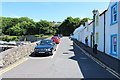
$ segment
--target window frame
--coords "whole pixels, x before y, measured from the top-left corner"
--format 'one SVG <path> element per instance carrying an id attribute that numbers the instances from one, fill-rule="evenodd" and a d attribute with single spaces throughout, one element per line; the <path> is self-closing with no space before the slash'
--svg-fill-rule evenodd
<path id="1" fill-rule="evenodd" d="M 110 55 L 116 56 L 117 58 L 118 54 L 118 39 L 117 34 L 112 34 L 111 37 L 111 41 L 110 42 L 111 46 Z M 116 37 L 116 52 L 113 52 L 113 37 Z"/>
<path id="2" fill-rule="evenodd" d="M 114 3 L 111 7 L 111 15 L 110 13 L 111 17 L 111 24 L 110 25 L 116 24 L 118 21 L 118 2 Z M 114 21 L 114 16 L 115 14 L 113 13 L 114 11 L 113 12 L 114 8 L 116 8 L 116 17 L 116 21 Z"/>

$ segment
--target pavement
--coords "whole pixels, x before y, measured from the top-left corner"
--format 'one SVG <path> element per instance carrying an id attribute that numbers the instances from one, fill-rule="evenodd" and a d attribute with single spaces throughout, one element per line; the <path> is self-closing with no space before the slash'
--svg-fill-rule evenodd
<path id="1" fill-rule="evenodd" d="M 86 45 L 81 42 L 77 41 L 79 40 L 74 39 L 73 41 L 80 47 L 87 52 L 88 52 L 88 54 L 92 55 L 94 57 L 110 68 L 112 72 L 116 72 L 114 73 L 120 77 L 120 60 L 115 58 L 111 56 L 106 53 L 98 51 L 97 50 L 97 54 L 92 51 L 94 50 L 90 47 L 87 47 Z"/>
<path id="2" fill-rule="evenodd" d="M 94 61 L 91 57 L 87 56 L 85 52 L 81 50 L 77 44 L 70 40 L 69 39 L 68 37 L 63 37 L 61 40 L 60 44 L 58 44 L 57 51 L 51 56 L 39 57 L 31 56 L 25 57 L 28 58 L 24 61 L 19 63 L 14 63 L 17 64 L 13 67 L 9 66 L 8 69 L 3 69 L 3 71 L 6 70 L 6 72 L 4 73 L 2 73 L 2 80 L 12 79 L 13 80 L 17 78 L 20 78 L 16 80 L 22 79 L 23 80 L 23 78 L 30 80 L 37 80 L 37 78 L 39 78 L 38 80 L 48 80 L 46 79 L 57 80 L 61 79 L 64 80 L 89 80 L 87 79 L 94 80 L 117 80 L 117 78 L 116 76 L 112 74 L 104 68 Z"/>

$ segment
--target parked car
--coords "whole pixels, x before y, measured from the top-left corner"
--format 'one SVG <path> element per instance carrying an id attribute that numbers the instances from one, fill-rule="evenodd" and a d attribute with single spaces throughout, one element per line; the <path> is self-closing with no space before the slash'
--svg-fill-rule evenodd
<path id="1" fill-rule="evenodd" d="M 60 39 L 61 38 L 60 34 L 56 34 L 55 36 L 54 34 L 54 37 L 58 37 Z"/>
<path id="2" fill-rule="evenodd" d="M 61 39 L 63 36 L 61 33 L 60 35 Z"/>
<path id="3" fill-rule="evenodd" d="M 60 42 L 60 38 L 56 36 L 55 36 L 51 38 L 56 44 L 59 44 Z"/>
<path id="4" fill-rule="evenodd" d="M 37 45 L 34 49 L 34 53 L 36 56 L 44 54 L 47 54 L 52 55 L 54 51 L 56 51 L 57 44 L 56 46 L 56 44 L 53 40 L 49 39 L 45 39 L 47 40 L 41 40 L 39 44 L 38 42 Z"/>

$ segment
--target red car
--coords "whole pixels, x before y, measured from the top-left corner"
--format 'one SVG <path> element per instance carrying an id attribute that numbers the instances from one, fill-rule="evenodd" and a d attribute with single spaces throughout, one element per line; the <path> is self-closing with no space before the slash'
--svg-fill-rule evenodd
<path id="1" fill-rule="evenodd" d="M 50 39 L 54 40 L 55 43 L 58 44 L 60 43 L 60 38 L 59 38 L 56 36 L 55 36 Z"/>

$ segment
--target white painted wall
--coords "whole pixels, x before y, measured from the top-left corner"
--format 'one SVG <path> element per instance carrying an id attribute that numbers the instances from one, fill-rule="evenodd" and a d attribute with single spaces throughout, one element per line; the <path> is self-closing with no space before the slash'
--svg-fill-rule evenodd
<path id="1" fill-rule="evenodd" d="M 111 46 L 111 35 L 116 34 L 118 34 L 118 23 L 117 23 L 113 25 L 109 25 L 111 24 L 110 19 L 111 21 L 110 17 L 111 19 L 111 13 L 110 15 L 111 9 L 111 5 L 115 4 L 113 3 L 115 2 L 111 2 L 109 6 L 108 10 L 106 14 L 106 37 L 105 35 L 106 39 L 106 42 L 105 40 L 106 46 L 106 48 L 105 49 L 107 54 L 110 54 L 111 50 L 110 52 Z"/>
<path id="2" fill-rule="evenodd" d="M 96 41 L 96 32 L 98 32 L 98 48 L 97 48 L 99 51 L 102 51 L 102 52 L 104 51 L 104 15 L 101 16 L 99 16 L 99 18 L 98 18 L 98 26 L 95 25 L 95 43 L 97 43 Z M 100 12 L 98 10 L 97 15 L 95 16 L 100 15 Z M 96 21 L 95 22 L 96 22 Z M 96 24 L 96 23 L 95 24 Z"/>
<path id="3" fill-rule="evenodd" d="M 88 27 L 88 33 L 89 31 L 88 36 L 88 46 L 91 46 L 91 34 L 93 31 L 93 23 L 91 23 Z"/>
<path id="4" fill-rule="evenodd" d="M 78 26 L 78 29 L 77 27 L 73 33 L 73 37 L 78 40 L 78 35 L 80 26 L 79 28 Z"/>
<path id="5" fill-rule="evenodd" d="M 119 16 L 119 22 L 113 25 L 109 25 L 111 24 L 110 20 L 111 22 L 111 5 L 112 5 L 116 2 L 110 2 L 109 6 L 107 11 L 105 12 L 106 16 L 105 15 L 106 20 L 105 23 L 106 21 L 105 30 L 105 40 L 106 38 L 105 43 L 105 53 L 109 54 L 110 55 L 111 50 L 110 52 L 111 46 L 111 35 L 115 34 L 119 35 L 117 36 L 118 38 L 118 50 L 117 48 L 118 52 L 118 57 L 115 57 L 120 59 L 120 0 L 118 6 L 119 6 L 118 8 L 119 12 L 118 10 L 119 14 L 118 12 Z M 104 49 L 104 14 L 100 16 L 99 16 L 99 20 L 97 21 L 99 21 L 99 25 L 95 27 L 95 44 L 96 42 L 96 32 L 100 33 L 97 35 L 99 35 L 98 38 L 99 36 L 98 40 L 99 38 L 98 46 L 98 50 L 102 51 L 103 53 Z M 86 21 L 85 26 L 88 25 L 88 30 L 87 32 L 87 28 L 82 29 L 82 30 L 75 34 L 78 40 L 85 44 L 85 39 L 88 35 L 88 45 L 91 46 L 91 34 L 93 31 L 93 23 L 89 24 L 89 22 L 87 22 Z M 99 10 L 97 14 L 100 15 L 98 14 L 100 14 Z"/>
<path id="6" fill-rule="evenodd" d="M 82 30 L 82 36 L 81 34 L 82 40 L 81 42 L 85 44 L 85 40 L 86 32 L 86 28 Z"/>

